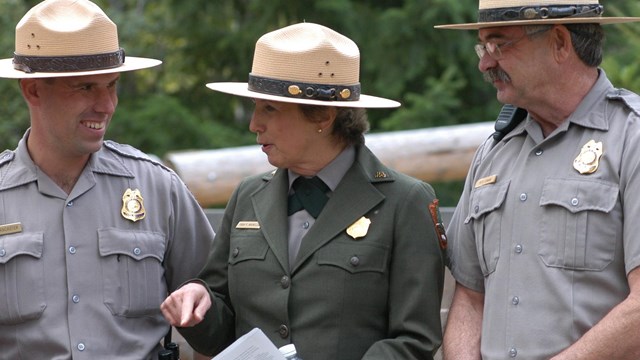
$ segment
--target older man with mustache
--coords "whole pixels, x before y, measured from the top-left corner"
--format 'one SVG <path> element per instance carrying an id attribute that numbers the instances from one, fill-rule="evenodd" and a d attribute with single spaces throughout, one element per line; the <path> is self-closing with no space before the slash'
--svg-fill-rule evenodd
<path id="1" fill-rule="evenodd" d="M 614 87 L 599 66 L 602 60 L 603 24 L 640 21 L 640 18 L 602 17 L 603 7 L 595 0 L 574 1 L 572 6 L 556 0 L 540 4 L 533 0 L 480 0 L 478 23 L 440 26 L 444 28 L 478 30 L 479 69 L 496 90 L 499 101 L 519 108 L 506 130 L 491 137 L 479 148 L 471 166 L 462 195 L 448 230 L 452 273 L 457 282 L 444 339 L 444 354 L 446 359 L 582 359 L 640 359 L 640 222 L 635 220 L 640 214 L 640 97 L 632 92 Z"/>

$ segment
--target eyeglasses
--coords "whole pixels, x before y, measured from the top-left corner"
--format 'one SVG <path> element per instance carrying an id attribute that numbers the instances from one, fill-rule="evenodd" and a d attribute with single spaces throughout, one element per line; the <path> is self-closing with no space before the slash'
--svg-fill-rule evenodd
<path id="1" fill-rule="evenodd" d="M 482 59 L 486 53 L 494 60 L 500 60 L 504 57 L 501 49 L 507 46 L 511 46 L 515 44 L 523 39 L 527 37 L 531 38 L 532 37 L 544 33 L 552 28 L 548 28 L 543 30 L 529 34 L 525 34 L 518 38 L 501 44 L 497 44 L 493 41 L 489 41 L 483 44 L 477 44 L 473 47 L 478 57 Z"/>

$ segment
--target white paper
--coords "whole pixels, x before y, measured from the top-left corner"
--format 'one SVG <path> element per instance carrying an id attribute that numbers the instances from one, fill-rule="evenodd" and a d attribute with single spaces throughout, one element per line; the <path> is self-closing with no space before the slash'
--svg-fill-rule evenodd
<path id="1" fill-rule="evenodd" d="M 286 359 L 277 348 L 259 328 L 255 328 L 240 338 L 212 359 L 213 360 L 286 360 Z"/>

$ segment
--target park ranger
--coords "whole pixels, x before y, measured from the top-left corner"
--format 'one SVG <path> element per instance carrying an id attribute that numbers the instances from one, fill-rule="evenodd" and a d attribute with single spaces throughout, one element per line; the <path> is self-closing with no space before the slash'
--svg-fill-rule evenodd
<path id="1" fill-rule="evenodd" d="M 161 340 L 170 328 L 158 308 L 168 293 L 198 272 L 206 259 L 214 234 L 200 206 L 175 173 L 136 149 L 103 139 L 118 102 L 116 88 L 120 73 L 160 65 L 158 60 L 126 56 L 119 45 L 116 26 L 99 7 L 87 0 L 47 0 L 32 8 L 17 25 L 14 57 L 0 61 L 0 77 L 18 79 L 21 92 L 30 111 L 30 127 L 14 151 L 6 151 L 0 155 L 0 359 L 156 359 Z"/>

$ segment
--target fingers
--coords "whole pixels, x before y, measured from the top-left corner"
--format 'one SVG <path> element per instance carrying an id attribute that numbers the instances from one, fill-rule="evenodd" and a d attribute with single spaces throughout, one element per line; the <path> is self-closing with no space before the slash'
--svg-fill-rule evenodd
<path id="1" fill-rule="evenodd" d="M 211 305 L 211 300 L 208 291 L 200 283 L 189 283 L 169 295 L 161 305 L 160 308 L 164 316 L 172 326 L 183 327 L 191 327 L 201 322 Z"/>

